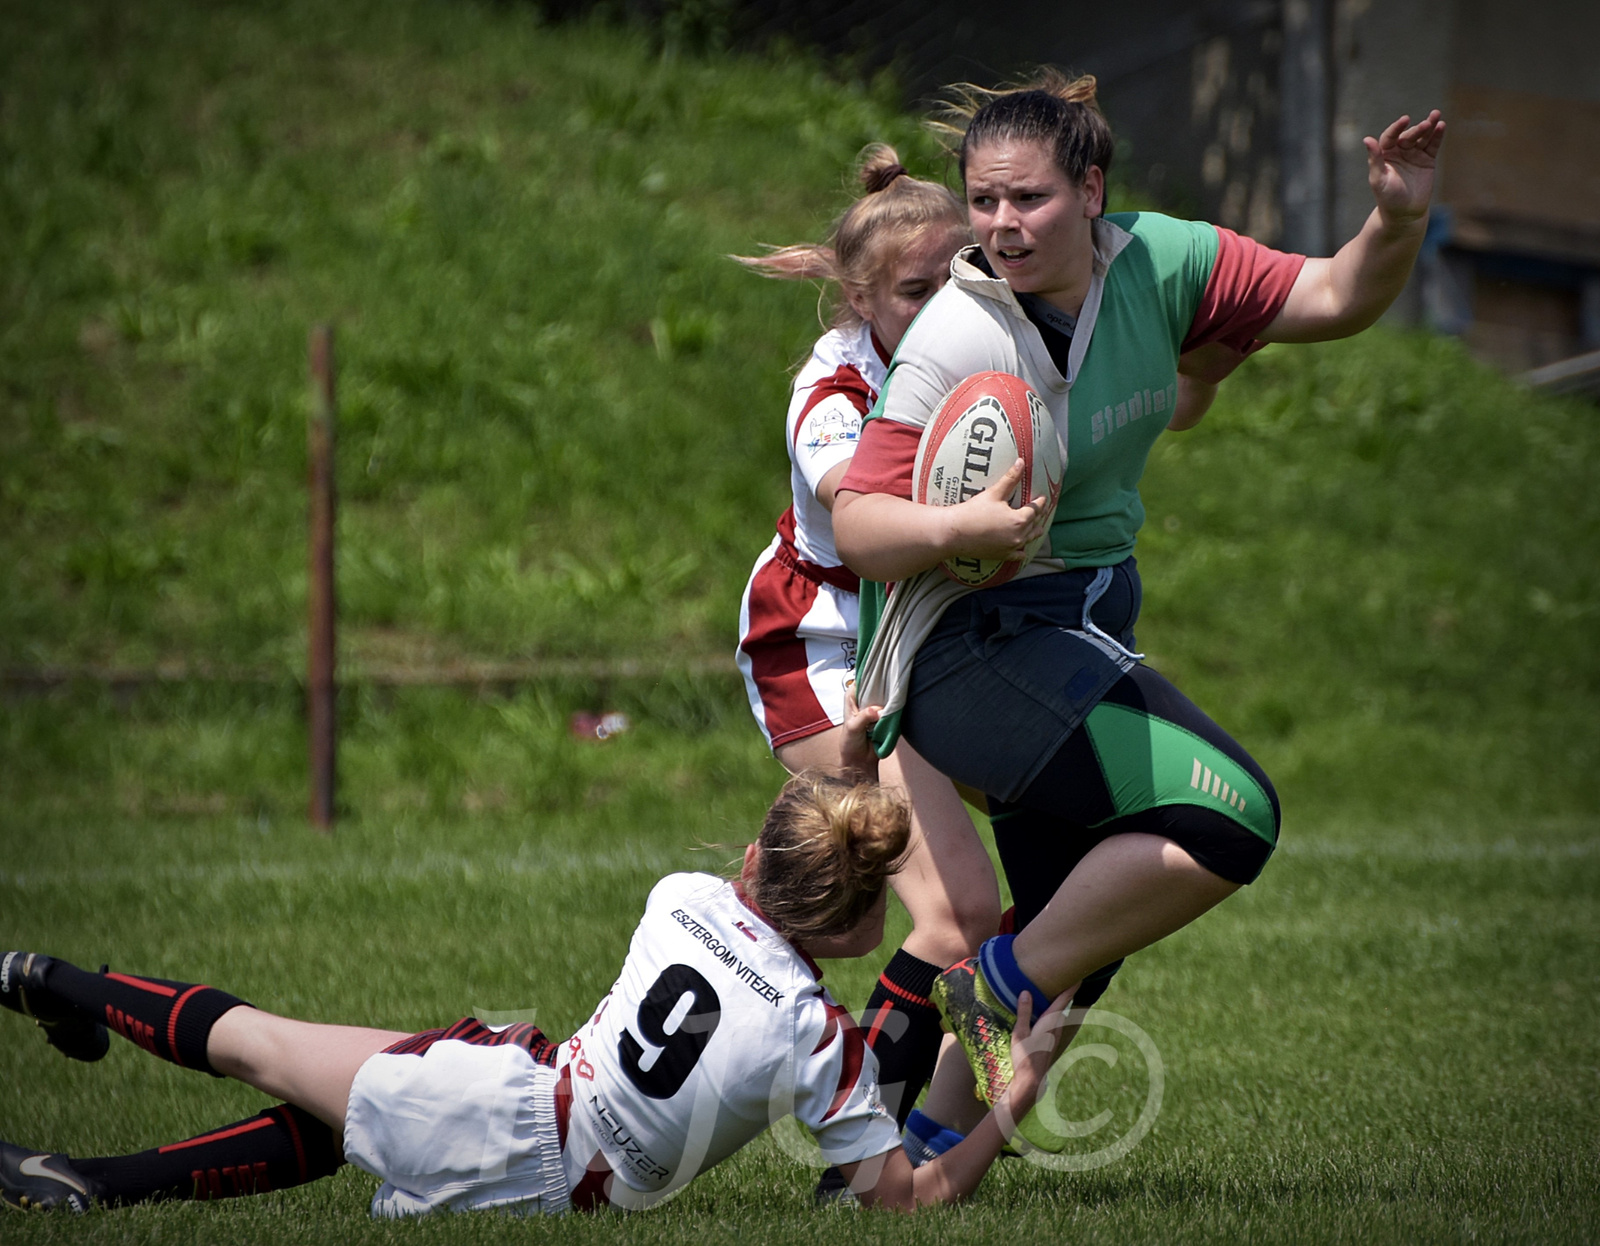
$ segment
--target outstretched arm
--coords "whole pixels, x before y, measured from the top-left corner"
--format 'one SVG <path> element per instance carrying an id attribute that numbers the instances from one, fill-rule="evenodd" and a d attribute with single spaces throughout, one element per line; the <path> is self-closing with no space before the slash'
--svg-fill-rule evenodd
<path id="1" fill-rule="evenodd" d="M 1438 154 L 1446 126 L 1436 109 L 1414 127 L 1405 115 L 1386 128 L 1378 139 L 1364 138 L 1369 163 L 1368 178 L 1377 204 L 1359 233 L 1332 257 L 1307 259 L 1279 314 L 1258 336 L 1268 342 L 1312 342 L 1350 336 L 1371 325 L 1392 303 L 1406 283 L 1425 234 Z"/>
<path id="2" fill-rule="evenodd" d="M 1076 985 L 1053 1002 L 1032 1027 L 1032 997 L 1025 991 L 1019 1000 L 1012 1045 L 1014 1077 L 1005 1094 L 962 1142 L 920 1168 L 913 1169 L 902 1147 L 870 1160 L 840 1167 L 864 1206 L 882 1205 L 901 1210 L 962 1200 L 974 1191 L 999 1154 L 1007 1138 L 1035 1102 L 1056 1055 L 1062 1030 L 1062 1014 Z M 858 1178 L 869 1165 L 880 1166 L 869 1189 L 858 1189 Z"/>

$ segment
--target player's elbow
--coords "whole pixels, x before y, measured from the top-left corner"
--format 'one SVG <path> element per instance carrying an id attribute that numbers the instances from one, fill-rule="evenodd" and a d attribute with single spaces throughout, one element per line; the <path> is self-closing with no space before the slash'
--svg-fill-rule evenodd
<path id="1" fill-rule="evenodd" d="M 903 1192 L 885 1192 L 875 1188 L 857 1194 L 858 1201 L 863 1208 L 887 1210 L 901 1212 L 911 1212 L 916 1210 L 917 1204 L 909 1189 Z"/>
<path id="2" fill-rule="evenodd" d="M 890 1151 L 860 1162 L 841 1165 L 841 1172 L 862 1206 L 909 1212 L 915 1210 L 918 1202 L 914 1171 L 903 1149 L 897 1145 Z"/>
<path id="3" fill-rule="evenodd" d="M 832 516 L 835 545 L 839 557 L 849 568 L 865 578 L 877 578 L 873 573 L 874 544 L 868 495 L 840 489 L 834 494 Z"/>

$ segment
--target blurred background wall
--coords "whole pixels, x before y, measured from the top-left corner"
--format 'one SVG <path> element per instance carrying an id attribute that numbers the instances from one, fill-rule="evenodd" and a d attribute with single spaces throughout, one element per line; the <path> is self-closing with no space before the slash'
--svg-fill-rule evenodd
<path id="1" fill-rule="evenodd" d="M 1098 75 L 1104 107 L 1118 131 L 1123 180 L 1156 201 L 1290 249 L 1326 255 L 1357 230 L 1371 207 L 1360 140 L 1399 115 L 1440 107 L 1450 122 L 1439 200 L 1425 255 L 1407 293 L 1390 315 L 1464 337 L 1476 354 L 1518 372 L 1600 351 L 1600 4 L 1587 0 L 1156 0 L 1115 6 L 1071 0 L 1023 0 L 984 10 L 960 0 L 629 0 L 604 6 L 585 0 L 550 0 L 546 10 L 572 14 L 607 7 L 658 22 L 667 38 L 766 46 L 783 40 L 818 50 L 846 71 L 869 74 L 891 67 L 910 101 L 929 101 L 944 84 L 965 79 L 991 85 L 1045 62 Z M 1567 384 L 1600 388 L 1599 358 L 1565 369 Z"/>

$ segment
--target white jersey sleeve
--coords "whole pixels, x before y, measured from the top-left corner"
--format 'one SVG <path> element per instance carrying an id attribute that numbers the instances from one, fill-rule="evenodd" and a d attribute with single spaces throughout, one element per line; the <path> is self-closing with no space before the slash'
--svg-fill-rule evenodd
<path id="1" fill-rule="evenodd" d="M 794 423 L 793 462 L 807 489 L 814 497 L 826 473 L 853 457 L 866 411 L 871 409 L 872 399 L 867 397 L 865 387 L 851 384 L 851 378 L 835 378 L 823 385 L 796 394 L 800 409 Z"/>
<path id="2" fill-rule="evenodd" d="M 790 538 L 800 558 L 826 568 L 842 565 L 834 544 L 830 512 L 817 498 L 816 491 L 827 473 L 854 456 L 864 420 L 876 401 L 888 368 L 870 327 L 864 324 L 851 329 L 833 329 L 816 342 L 811 356 L 795 376 L 787 417 L 787 442 L 790 455 L 793 528 Z"/>
<path id="3" fill-rule="evenodd" d="M 887 366 L 878 353 L 870 327 L 862 325 L 852 330 L 832 330 L 816 343 L 811 357 L 795 377 L 788 414 L 791 457 L 795 468 L 813 496 L 825 474 L 854 455 L 864 419 L 875 403 Z"/>
<path id="4" fill-rule="evenodd" d="M 563 1060 L 571 1074 L 574 1113 L 581 1113 L 613 1173 L 612 1203 L 642 1208 L 669 1196 L 792 1111 L 816 1131 L 828 1157 L 844 1162 L 883 1153 L 898 1145 L 898 1131 L 878 1099 L 875 1061 L 843 1011 L 826 996 L 808 960 L 750 909 L 727 881 L 698 873 L 664 877 L 653 889 L 618 980 L 591 1020 L 565 1045 Z"/>
<path id="5" fill-rule="evenodd" d="M 899 1141 L 895 1136 L 886 1143 L 881 1126 L 887 1114 L 879 1093 L 876 1059 L 851 1014 L 819 989 L 810 1021 L 820 1012 L 823 1023 L 814 1044 L 806 1052 L 802 1042 L 795 1087 L 794 1116 L 811 1131 L 825 1159 L 831 1164 L 848 1164 L 881 1154 Z M 802 1026 L 802 1034 L 812 1033 L 811 1026 Z"/>

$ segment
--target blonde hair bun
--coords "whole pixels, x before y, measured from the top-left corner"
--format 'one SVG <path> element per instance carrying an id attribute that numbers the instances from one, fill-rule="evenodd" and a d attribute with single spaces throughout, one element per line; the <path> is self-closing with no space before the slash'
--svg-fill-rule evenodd
<path id="1" fill-rule="evenodd" d="M 789 780 L 770 809 L 758 839 L 760 851 L 753 875 L 744 881 L 749 897 L 786 936 L 799 940 L 843 933 L 856 925 L 872 907 L 889 879 L 900 867 L 910 839 L 910 810 L 899 791 L 818 770 L 807 770 Z"/>
<path id="2" fill-rule="evenodd" d="M 855 179 L 862 192 L 832 225 L 826 242 L 773 247 L 762 256 L 731 256 L 735 261 L 769 278 L 836 281 L 850 294 L 866 297 L 885 276 L 896 257 L 934 228 L 965 234 L 967 223 L 965 206 L 947 187 L 910 176 L 893 147 L 876 142 L 863 149 L 855 164 Z M 846 329 L 861 322 L 848 297 L 837 300 L 832 317 L 833 327 Z"/>
<path id="3" fill-rule="evenodd" d="M 900 177 L 909 175 L 893 147 L 882 143 L 874 143 L 865 148 L 857 160 L 857 179 L 866 194 L 877 194 L 887 189 Z"/>

